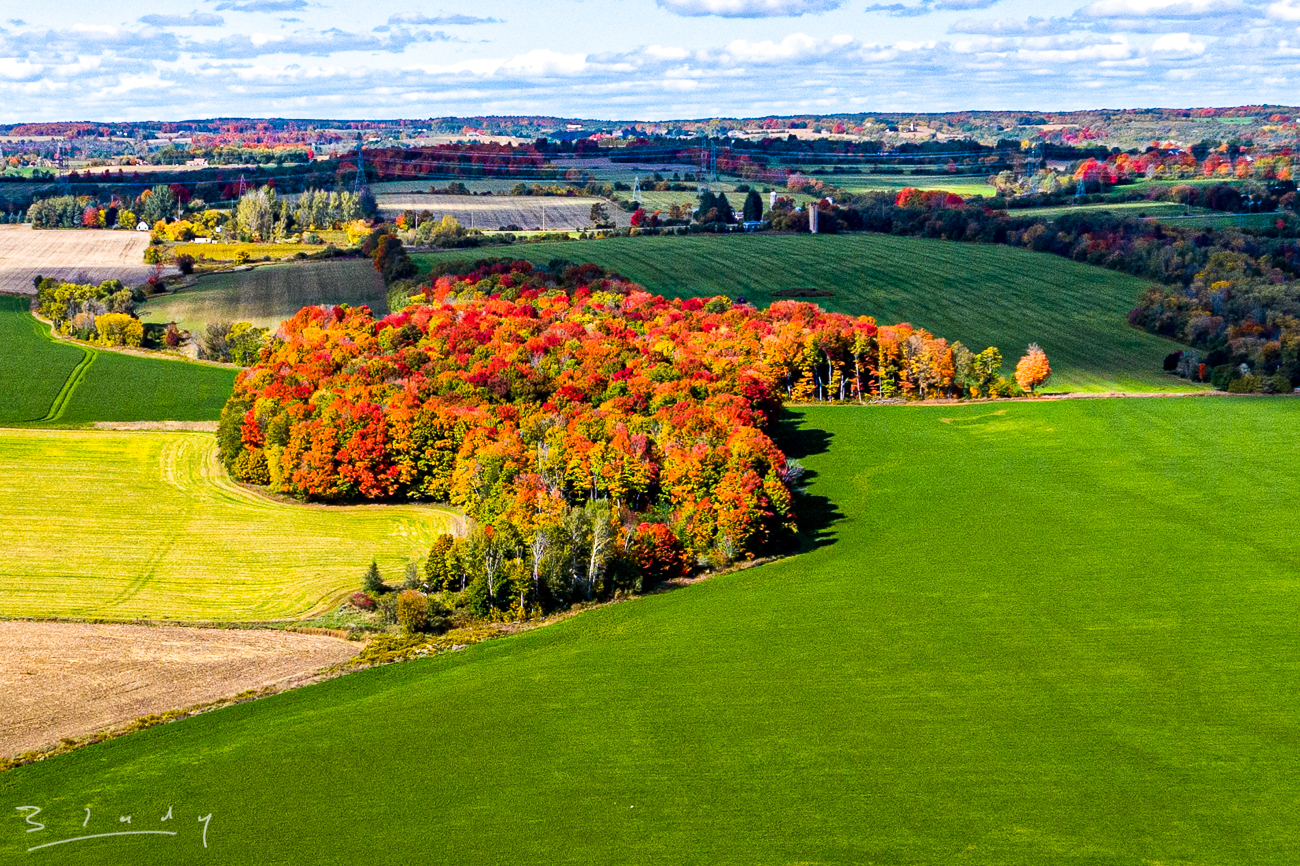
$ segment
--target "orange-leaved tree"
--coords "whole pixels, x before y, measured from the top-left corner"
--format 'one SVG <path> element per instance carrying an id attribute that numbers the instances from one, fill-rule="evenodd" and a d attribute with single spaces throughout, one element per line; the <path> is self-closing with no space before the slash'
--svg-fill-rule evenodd
<path id="1" fill-rule="evenodd" d="M 1045 352 L 1035 343 L 1031 343 L 1028 347 L 1027 352 L 1017 363 L 1015 374 L 1015 378 L 1020 387 L 1033 393 L 1035 389 L 1046 381 L 1051 376 L 1051 368 Z"/>

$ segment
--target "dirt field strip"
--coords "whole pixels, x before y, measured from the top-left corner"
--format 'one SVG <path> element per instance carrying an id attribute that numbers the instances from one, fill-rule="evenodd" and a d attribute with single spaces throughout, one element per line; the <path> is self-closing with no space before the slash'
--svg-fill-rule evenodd
<path id="1" fill-rule="evenodd" d="M 35 230 L 27 225 L 0 225 L 0 293 L 34 294 L 33 276 L 52 276 L 81 283 L 96 283 L 115 278 L 130 286 L 145 282 L 153 268 L 143 263 L 143 253 L 149 244 L 149 233 L 117 230 Z"/>
<path id="2" fill-rule="evenodd" d="M 465 196 L 412 193 L 376 196 L 380 212 L 387 218 L 394 218 L 405 210 L 420 212 L 428 209 L 437 219 L 449 214 L 464 226 L 491 231 L 506 225 L 516 225 L 522 230 L 541 230 L 545 211 L 545 228 L 549 230 L 581 230 L 591 226 L 590 211 L 593 204 L 602 203 L 611 220 L 621 227 L 629 226 L 631 215 L 604 199 L 592 197 L 502 196 Z"/>
<path id="3" fill-rule="evenodd" d="M 245 630 L 102 624 L 0 621 L 0 755 L 9 756 L 55 743 L 62 738 L 85 735 L 144 716 L 214 700 L 308 675 L 323 667 L 349 660 L 362 645 L 329 637 L 264 630 Z"/>

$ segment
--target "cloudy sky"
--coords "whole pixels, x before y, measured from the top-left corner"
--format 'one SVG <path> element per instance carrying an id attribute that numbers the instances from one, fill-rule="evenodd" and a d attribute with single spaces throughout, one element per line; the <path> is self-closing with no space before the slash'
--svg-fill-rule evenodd
<path id="1" fill-rule="evenodd" d="M 1227 105 L 1300 102 L 1300 0 L 838 0 L 476 0 L 455 5 L 389 0 L 67 0 L 53 4 L 3 4 L 23 12 L 0 22 L 0 117 L 2 121 L 176 119 L 224 115 L 345 118 L 499 114 L 549 114 L 614 120 L 804 113 Z"/>

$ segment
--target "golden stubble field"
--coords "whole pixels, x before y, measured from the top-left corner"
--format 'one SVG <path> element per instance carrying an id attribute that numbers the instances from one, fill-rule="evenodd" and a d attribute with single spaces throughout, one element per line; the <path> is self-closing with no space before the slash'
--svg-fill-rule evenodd
<path id="1" fill-rule="evenodd" d="M 388 580 L 399 580 L 405 563 L 423 560 L 438 532 L 463 531 L 461 519 L 449 508 L 418 504 L 325 506 L 276 501 L 234 484 L 217 462 L 215 437 L 207 433 L 141 431 L 0 429 L 0 585 L 0 617 L 53 617 L 126 621 L 142 618 L 228 622 L 298 618 L 331 608 L 359 586 L 372 559 Z"/>
<path id="2" fill-rule="evenodd" d="M 153 270 L 143 262 L 143 254 L 149 243 L 149 233 L 119 230 L 34 229 L 27 225 L 2 225 L 0 229 L 0 293 L 35 294 L 33 278 L 38 275 L 83 283 L 98 283 L 115 277 L 130 287 L 144 282 Z"/>

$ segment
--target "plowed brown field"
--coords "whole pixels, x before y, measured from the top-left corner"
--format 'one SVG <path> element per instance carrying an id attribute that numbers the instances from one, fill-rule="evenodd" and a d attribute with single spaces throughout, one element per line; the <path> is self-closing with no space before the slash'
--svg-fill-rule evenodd
<path id="1" fill-rule="evenodd" d="M 0 755 L 10 756 L 57 742 L 60 738 L 85 735 L 147 715 L 190 706 L 306 676 L 323 667 L 352 658 L 361 645 L 338 639 L 268 630 L 243 630 L 104 624 L 0 621 Z"/>
<path id="2" fill-rule="evenodd" d="M 149 233 L 115 230 L 35 230 L 27 225 L 0 225 L 0 293 L 34 294 L 33 276 L 55 277 L 80 283 L 96 283 L 115 278 L 130 286 L 145 282 L 153 267 L 143 264 L 143 254 L 149 243 Z"/>
<path id="3" fill-rule="evenodd" d="M 589 197 L 473 196 L 443 195 L 411 192 L 376 196 L 379 210 L 387 218 L 394 218 L 406 209 L 418 213 L 427 210 L 437 219 L 449 214 L 464 226 L 490 231 L 513 224 L 525 231 L 544 229 L 553 231 L 586 229 L 591 226 L 590 212 L 593 204 L 602 203 L 610 219 L 622 228 L 629 225 L 630 215 L 606 200 Z"/>

